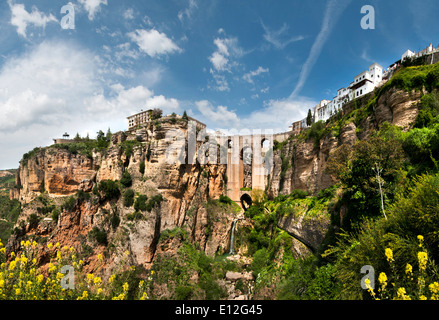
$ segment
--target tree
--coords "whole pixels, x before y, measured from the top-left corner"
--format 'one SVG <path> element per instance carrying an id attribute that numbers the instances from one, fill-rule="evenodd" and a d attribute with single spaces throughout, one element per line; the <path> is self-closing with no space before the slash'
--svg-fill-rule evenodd
<path id="1" fill-rule="evenodd" d="M 188 116 L 186 112 L 186 110 L 185 110 L 182 116 L 182 119 L 188 121 Z"/>
<path id="2" fill-rule="evenodd" d="M 308 114 L 306 119 L 306 123 L 308 127 L 312 125 L 313 121 L 313 119 L 312 114 L 310 109 L 309 108 Z"/>
<path id="3" fill-rule="evenodd" d="M 343 219 L 343 227 L 347 229 L 351 227 L 353 222 L 359 221 L 364 216 L 377 216 L 381 214 L 382 207 L 384 206 L 381 200 L 381 193 L 385 194 L 388 200 L 392 201 L 396 195 L 398 186 L 398 182 L 401 177 L 400 169 L 402 168 L 404 160 L 404 154 L 401 141 L 389 134 L 383 133 L 371 135 L 368 139 L 359 141 L 353 146 L 342 145 L 329 155 L 327 166 L 327 171 L 338 179 L 342 184 L 344 191 L 342 201 L 348 208 L 348 213 Z M 377 178 L 376 167 L 379 163 L 380 174 Z"/>
<path id="4" fill-rule="evenodd" d="M 159 108 L 154 108 L 151 113 L 151 119 L 154 120 L 160 119 L 162 116 L 163 111 Z"/>

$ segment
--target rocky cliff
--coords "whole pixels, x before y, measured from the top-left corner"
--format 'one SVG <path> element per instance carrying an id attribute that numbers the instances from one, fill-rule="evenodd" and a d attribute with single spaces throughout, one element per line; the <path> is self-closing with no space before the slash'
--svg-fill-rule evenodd
<path id="1" fill-rule="evenodd" d="M 191 241 L 198 244 L 207 254 L 224 253 L 228 244 L 231 225 L 237 212 L 209 212 L 206 208 L 209 199 L 218 199 L 225 191 L 225 165 L 203 165 L 167 164 L 165 152 L 172 141 L 165 140 L 165 133 L 172 128 L 187 133 L 187 122 L 180 119 L 163 118 L 136 131 L 115 133 L 111 138 L 108 147 L 103 150 L 86 153 L 65 145 L 58 145 L 37 149 L 23 159 L 17 172 L 17 189 L 10 194 L 23 202 L 23 211 L 16 226 L 20 230 L 9 240 L 9 250 L 18 249 L 18 240 L 25 236 L 33 235 L 51 242 L 58 242 L 62 245 L 72 245 L 80 250 L 91 247 L 93 252 L 85 260 L 86 269 L 92 270 L 97 254 L 105 252 L 109 262 L 108 273 L 119 261 L 124 251 L 132 252 L 131 263 L 148 267 L 154 259 L 160 235 L 163 231 L 181 228 L 189 233 Z M 126 171 L 131 178 L 131 187 L 120 187 L 120 193 L 116 198 L 110 199 L 98 188 L 101 182 L 121 180 Z M 161 195 L 160 200 L 150 206 L 149 210 L 135 210 L 132 204 L 126 206 L 124 193 L 128 189 L 134 190 L 133 202 L 144 194 L 150 202 L 156 196 Z M 106 233 L 105 245 L 93 240 L 94 229 Z M 41 262 L 45 260 L 45 250 L 40 255 Z M 113 222 L 116 216 L 120 223 L 116 226 Z M 58 218 L 53 216 L 53 211 L 59 211 Z M 30 218 L 36 214 L 37 223 Z M 160 247 L 158 251 L 167 251 Z M 70 199 L 70 205 L 65 204 Z"/>

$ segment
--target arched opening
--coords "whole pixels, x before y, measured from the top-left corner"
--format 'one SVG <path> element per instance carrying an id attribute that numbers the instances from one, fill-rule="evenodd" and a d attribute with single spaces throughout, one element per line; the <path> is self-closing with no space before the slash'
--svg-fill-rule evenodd
<path id="1" fill-rule="evenodd" d="M 269 139 L 266 138 L 262 139 L 261 144 L 262 151 L 263 149 L 264 151 L 269 149 L 271 146 L 271 141 Z"/>
<path id="2" fill-rule="evenodd" d="M 248 209 L 252 204 L 252 200 L 249 194 L 246 193 L 242 195 L 240 199 L 241 201 L 242 209 L 243 207 L 244 211 L 248 210 Z"/>
<path id="3" fill-rule="evenodd" d="M 233 140 L 229 139 L 228 140 L 227 144 L 228 148 L 229 149 L 233 148 Z"/>
<path id="4" fill-rule="evenodd" d="M 252 161 L 252 148 L 248 146 L 246 146 L 242 148 L 240 154 L 240 158 L 243 162 L 243 163 L 247 165 L 251 165 Z"/>

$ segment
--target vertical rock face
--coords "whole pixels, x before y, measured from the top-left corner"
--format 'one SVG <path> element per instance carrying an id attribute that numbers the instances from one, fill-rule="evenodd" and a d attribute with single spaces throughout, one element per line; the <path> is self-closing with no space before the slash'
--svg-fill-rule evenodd
<path id="1" fill-rule="evenodd" d="M 91 231 L 95 228 L 105 231 L 108 243 L 113 243 L 117 249 L 113 253 L 113 260 L 116 265 L 125 249 L 132 253 L 133 263 L 147 266 L 154 260 L 159 242 L 160 234 L 165 230 L 180 228 L 187 231 L 193 241 L 197 243 L 209 254 L 213 255 L 227 246 L 227 232 L 234 217 L 224 215 L 223 223 L 213 224 L 212 215 L 204 206 L 208 199 L 218 199 L 225 191 L 225 165 L 193 165 L 168 163 L 166 156 L 167 149 L 173 142 L 165 139 L 166 132 L 172 129 L 187 134 L 187 122 L 172 123 L 163 119 L 158 126 L 151 124 L 137 131 L 114 134 L 108 148 L 101 152 L 93 152 L 91 157 L 80 153 L 73 154 L 65 149 L 54 146 L 40 149 L 22 161 L 17 172 L 17 187 L 12 196 L 29 205 L 21 219 L 22 223 L 36 210 L 35 199 L 41 194 L 50 202 L 59 205 L 69 196 L 74 195 L 80 190 L 91 195 L 85 199 L 76 199 L 73 208 L 64 209 L 60 214 L 57 223 L 48 217 L 33 229 L 29 226 L 24 230 L 28 233 L 34 233 L 40 236 L 49 236 L 51 241 L 60 242 L 61 245 L 72 245 L 80 248 L 85 244 L 92 245 L 90 238 Z M 130 173 L 132 180 L 131 189 L 138 195 L 146 195 L 149 200 L 160 194 L 163 200 L 148 211 L 141 211 L 141 218 L 132 220 L 135 210 L 132 205 L 127 208 L 124 204 L 124 193 L 127 188 L 121 188 L 119 199 L 108 201 L 102 196 L 91 192 L 102 180 L 120 180 L 125 170 Z M 120 225 L 113 228 L 111 220 L 115 214 L 120 218 Z M 102 251 L 104 247 L 98 243 L 94 253 Z M 91 255 L 88 265 L 92 268 L 94 259 Z M 16 246 L 12 236 L 10 246 Z M 141 163 L 144 168 L 140 171 Z"/>
<path id="2" fill-rule="evenodd" d="M 269 178 L 267 193 L 269 197 L 275 197 L 280 194 L 289 194 L 296 189 L 305 190 L 312 194 L 316 194 L 321 190 L 331 186 L 336 182 L 329 174 L 325 172 L 327 157 L 339 146 L 343 144 L 352 145 L 359 139 L 367 138 L 371 131 L 386 121 L 393 124 L 407 129 L 413 124 L 418 113 L 418 106 L 422 93 L 414 91 L 410 93 L 395 89 L 390 89 L 379 98 L 372 115 L 362 120 L 357 127 L 353 121 L 347 123 L 341 128 L 339 137 L 328 136 L 321 139 L 319 145 L 315 145 L 313 139 L 303 140 L 292 138 L 281 148 L 274 151 L 273 164 L 273 171 Z"/>

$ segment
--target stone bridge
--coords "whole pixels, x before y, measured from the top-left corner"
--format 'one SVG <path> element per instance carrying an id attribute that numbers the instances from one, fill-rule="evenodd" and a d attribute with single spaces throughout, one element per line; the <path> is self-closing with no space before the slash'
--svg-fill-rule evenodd
<path id="1" fill-rule="evenodd" d="M 240 205 L 245 209 L 252 203 L 252 190 L 258 190 L 264 191 L 268 182 L 268 177 L 271 173 L 273 168 L 273 149 L 274 141 L 282 142 L 288 139 L 291 135 L 290 131 L 285 133 L 271 134 L 242 135 L 228 136 L 227 144 L 228 148 L 227 159 L 227 196 Z"/>

